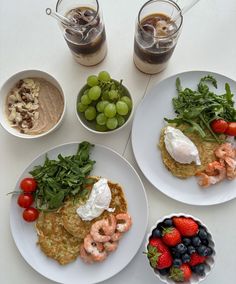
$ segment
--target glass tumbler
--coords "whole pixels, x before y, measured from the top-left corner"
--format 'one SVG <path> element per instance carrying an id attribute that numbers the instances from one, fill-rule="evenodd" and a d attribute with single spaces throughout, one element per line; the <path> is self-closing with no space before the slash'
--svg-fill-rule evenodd
<path id="1" fill-rule="evenodd" d="M 148 74 L 153 74 L 158 73 L 164 69 L 165 69 L 171 57 L 177 43 L 180 34 L 183 21 L 183 18 L 180 7 L 172 0 L 150 0 L 143 5 L 140 10 L 136 21 L 134 43 L 134 50 L 133 57 L 136 67 L 141 71 Z"/>
<path id="2" fill-rule="evenodd" d="M 81 64 L 87 66 L 92 66 L 97 64 L 101 62 L 105 57 L 107 53 L 107 46 L 105 28 L 100 7 L 97 0 L 58 0 L 56 7 L 56 12 L 65 17 L 71 22 L 72 25 L 61 22 L 60 24 L 65 40 L 73 55 L 76 61 Z"/>

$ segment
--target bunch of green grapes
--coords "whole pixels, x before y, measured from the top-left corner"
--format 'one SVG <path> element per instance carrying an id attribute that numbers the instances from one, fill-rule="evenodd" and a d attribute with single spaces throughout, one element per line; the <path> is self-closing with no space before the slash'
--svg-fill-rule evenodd
<path id="1" fill-rule="evenodd" d="M 132 102 L 131 97 L 127 96 L 127 92 L 122 84 L 122 80 L 119 82 L 112 80 L 109 73 L 105 71 L 101 71 L 98 76 L 94 75 L 90 75 L 87 79 L 87 85 L 77 105 L 77 110 L 82 113 L 87 121 L 94 121 L 96 125 L 96 130 L 101 131 L 106 131 L 115 129 L 123 125 L 129 116 L 132 109 Z"/>

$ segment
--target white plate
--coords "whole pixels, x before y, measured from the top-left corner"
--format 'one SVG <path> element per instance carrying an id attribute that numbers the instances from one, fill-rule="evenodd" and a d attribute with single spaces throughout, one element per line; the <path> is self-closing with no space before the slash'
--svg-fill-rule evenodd
<path id="1" fill-rule="evenodd" d="M 91 265 L 83 263 L 79 258 L 76 261 L 65 266 L 61 266 L 55 261 L 46 257 L 36 245 L 37 237 L 34 224 L 25 222 L 22 218 L 22 210 L 16 203 L 17 197 L 13 196 L 11 201 L 10 220 L 11 231 L 17 247 L 24 258 L 36 271 L 48 278 L 57 282 L 71 284 L 75 283 L 80 284 L 86 284 L 97 283 L 111 277 L 120 271 L 132 260 L 139 248 L 145 235 L 148 221 L 148 205 L 145 191 L 141 180 L 132 166 L 123 158 L 117 153 L 110 149 L 100 145 L 95 145 L 91 152 L 91 159 L 97 161 L 91 174 L 105 177 L 122 185 L 128 204 L 128 209 L 133 221 L 133 225 L 128 233 L 126 233 L 120 241 L 118 248 L 115 252 L 110 254 L 104 262 Z M 79 143 L 69 143 L 54 148 L 48 151 L 48 157 L 55 159 L 60 152 L 63 155 L 70 155 L 75 153 Z M 43 153 L 30 163 L 30 164 L 24 171 L 20 177 L 16 185 L 16 190 L 18 189 L 19 183 L 22 178 L 29 176 L 28 172 L 35 166 L 43 163 L 45 159 L 45 153 Z"/>
<path id="2" fill-rule="evenodd" d="M 186 180 L 182 180 L 175 177 L 166 169 L 162 161 L 160 152 L 157 146 L 159 141 L 160 131 L 164 126 L 164 117 L 170 118 L 174 118 L 175 116 L 172 104 L 172 98 L 177 95 L 175 85 L 176 77 L 180 78 L 182 86 L 196 89 L 198 83 L 201 78 L 209 74 L 214 76 L 218 83 L 218 88 L 213 91 L 218 94 L 225 93 L 224 86 L 227 81 L 230 85 L 232 93 L 236 94 L 236 82 L 231 79 L 216 73 L 204 71 L 193 71 L 178 74 L 164 80 L 154 87 L 145 97 L 136 110 L 132 128 L 132 145 L 134 154 L 137 162 L 140 168 L 148 180 L 159 190 L 168 196 L 174 199 L 188 204 L 197 205 L 209 205 L 223 203 L 236 197 L 236 181 L 228 181 L 226 180 L 207 189 L 204 189 L 198 186 L 195 176 Z"/>

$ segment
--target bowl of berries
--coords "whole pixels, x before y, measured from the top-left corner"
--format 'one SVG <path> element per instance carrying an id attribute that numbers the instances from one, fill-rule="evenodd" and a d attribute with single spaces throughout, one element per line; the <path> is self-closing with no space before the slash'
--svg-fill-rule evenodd
<path id="1" fill-rule="evenodd" d="M 215 260 L 215 244 L 211 234 L 206 226 L 199 219 L 187 214 L 180 213 L 163 217 L 152 227 L 150 232 L 147 237 L 146 247 L 147 251 L 145 253 L 150 264 L 150 267 L 157 277 L 164 283 L 173 284 L 179 282 L 192 284 L 198 283 L 206 278 L 213 268 Z"/>
<path id="2" fill-rule="evenodd" d="M 82 125 L 88 130 L 94 133 L 102 133 L 100 134 L 115 132 L 125 126 L 131 118 L 133 111 L 133 103 L 131 95 L 127 88 L 123 84 L 122 80 L 118 81 L 112 78 L 107 71 L 102 71 L 97 75 L 92 75 L 88 76 L 86 83 L 79 92 L 76 104 L 76 110 L 77 116 Z"/>

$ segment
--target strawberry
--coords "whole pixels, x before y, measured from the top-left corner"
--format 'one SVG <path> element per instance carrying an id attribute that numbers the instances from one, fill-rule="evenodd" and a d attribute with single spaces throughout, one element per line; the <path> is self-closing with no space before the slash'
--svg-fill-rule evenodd
<path id="1" fill-rule="evenodd" d="M 173 280 L 177 282 L 182 282 L 187 281 L 191 278 L 192 272 L 188 264 L 183 264 L 178 268 L 172 267 L 170 270 L 170 278 Z"/>
<path id="2" fill-rule="evenodd" d="M 162 239 L 166 245 L 171 246 L 175 246 L 181 242 L 181 236 L 179 231 L 174 227 L 167 227 L 169 228 L 164 228 L 162 232 Z"/>
<path id="3" fill-rule="evenodd" d="M 172 219 L 175 226 L 178 229 L 182 236 L 190 237 L 196 235 L 198 231 L 198 225 L 192 218 L 184 217 L 173 217 Z"/>
<path id="4" fill-rule="evenodd" d="M 160 238 L 151 238 L 149 241 L 148 248 L 147 246 L 148 251 L 147 255 L 149 259 L 150 263 L 153 268 L 162 269 L 167 268 L 171 266 L 173 261 L 171 254 L 168 248 L 163 242 Z"/>
<path id="5" fill-rule="evenodd" d="M 194 266 L 198 264 L 200 264 L 204 262 L 206 258 L 205 256 L 200 256 L 199 254 L 195 253 L 194 252 L 191 256 L 191 259 L 189 263 L 190 266 Z"/>

